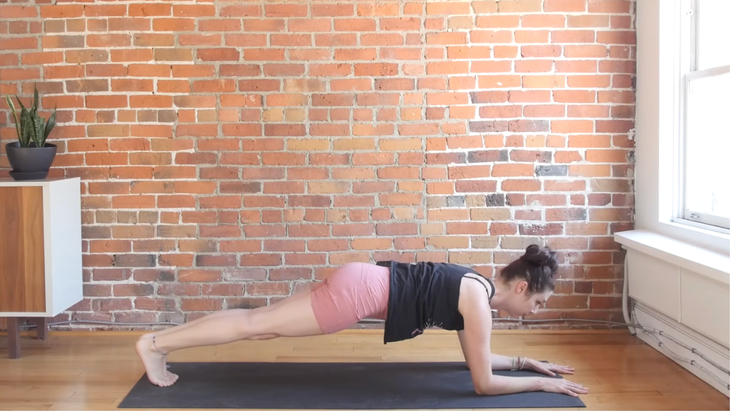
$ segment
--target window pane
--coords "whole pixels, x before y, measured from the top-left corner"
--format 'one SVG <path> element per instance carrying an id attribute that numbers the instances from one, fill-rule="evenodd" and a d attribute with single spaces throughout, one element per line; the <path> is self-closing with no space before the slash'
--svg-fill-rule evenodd
<path id="1" fill-rule="evenodd" d="M 730 65 L 730 46 L 727 41 L 730 40 L 730 22 L 727 21 L 730 16 L 730 0 L 697 0 L 697 70 L 704 69 L 726 65 Z"/>
<path id="2" fill-rule="evenodd" d="M 730 116 L 730 72 L 725 74 L 693 80 L 689 84 L 687 106 L 688 111 L 686 147 L 686 208 L 692 211 L 726 217 L 730 217 L 730 174 L 727 170 L 730 165 L 730 127 L 728 123 Z"/>

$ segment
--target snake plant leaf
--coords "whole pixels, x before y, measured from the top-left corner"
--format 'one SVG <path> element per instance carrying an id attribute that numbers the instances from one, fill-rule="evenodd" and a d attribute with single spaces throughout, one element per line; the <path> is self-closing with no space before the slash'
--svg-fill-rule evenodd
<path id="1" fill-rule="evenodd" d="M 23 138 L 21 142 L 21 147 L 28 147 L 30 143 L 31 139 L 31 134 L 33 131 L 33 121 L 27 110 L 23 109 L 21 116 L 25 120 L 21 120 L 23 123 L 22 131 L 23 135 Z"/>
<path id="2" fill-rule="evenodd" d="M 25 109 L 25 107 L 22 102 L 18 97 L 16 94 L 16 99 L 20 105 L 21 109 Z"/>
<path id="3" fill-rule="evenodd" d="M 44 146 L 44 139 L 42 138 L 44 129 L 44 119 L 38 116 L 33 117 L 33 128 L 31 134 L 35 146 L 40 148 Z"/>
<path id="4" fill-rule="evenodd" d="M 37 86 L 35 86 L 34 89 L 34 95 L 33 106 L 33 110 L 37 112 L 39 99 L 39 95 L 38 93 Z"/>
<path id="5" fill-rule="evenodd" d="M 45 133 L 46 119 L 42 117 L 40 117 L 40 126 L 37 131 L 38 138 L 40 142 L 40 143 L 39 147 L 44 147 L 46 139 L 45 138 Z"/>
<path id="6" fill-rule="evenodd" d="M 24 106 L 21 111 L 20 120 L 21 126 L 20 128 L 21 132 L 20 139 L 19 138 L 21 147 L 28 147 L 29 131 L 28 129 L 29 125 L 28 121 L 29 117 L 29 112 Z"/>
<path id="7" fill-rule="evenodd" d="M 21 135 L 21 126 L 15 106 L 12 101 L 12 99 L 8 96 L 6 96 L 6 100 L 10 108 L 15 122 L 16 132 L 18 138 L 20 141 Z"/>
<path id="8" fill-rule="evenodd" d="M 45 124 L 44 135 L 44 141 L 47 139 L 51 132 L 54 128 L 56 124 L 56 112 L 55 108 L 53 113 Z"/>

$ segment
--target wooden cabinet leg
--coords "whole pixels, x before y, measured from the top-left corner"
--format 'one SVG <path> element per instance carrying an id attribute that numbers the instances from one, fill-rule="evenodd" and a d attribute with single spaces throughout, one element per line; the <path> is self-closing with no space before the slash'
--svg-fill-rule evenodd
<path id="1" fill-rule="evenodd" d="M 36 333 L 37 339 L 42 340 L 46 340 L 48 333 L 48 317 L 42 317 L 40 318 L 34 318 L 34 322 L 36 325 Z"/>
<path id="2" fill-rule="evenodd" d="M 11 317 L 7 319 L 8 331 L 8 339 L 9 359 L 15 359 L 20 358 L 21 351 L 20 342 L 20 326 L 21 322 L 19 318 Z"/>

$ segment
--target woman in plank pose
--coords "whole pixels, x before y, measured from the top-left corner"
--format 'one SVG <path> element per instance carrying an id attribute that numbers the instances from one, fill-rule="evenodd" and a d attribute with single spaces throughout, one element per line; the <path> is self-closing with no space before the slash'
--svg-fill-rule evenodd
<path id="1" fill-rule="evenodd" d="M 412 264 L 389 261 L 375 264 L 347 263 L 310 290 L 294 295 L 275 304 L 254 309 L 232 309 L 211 314 L 188 323 L 159 332 L 143 335 L 136 344 L 137 352 L 143 362 L 149 382 L 163 387 L 172 385 L 178 377 L 166 369 L 166 355 L 172 351 L 194 347 L 224 344 L 244 339 L 255 340 L 328 334 L 348 328 L 364 318 L 385 319 L 384 343 L 400 341 L 416 337 L 429 327 L 436 326 L 446 330 L 456 330 L 467 365 L 470 370 L 476 394 L 493 395 L 532 391 L 558 392 L 575 396 L 588 392 L 585 387 L 564 379 L 537 377 L 507 377 L 493 374 L 493 370 L 532 370 L 549 375 L 574 373 L 571 367 L 535 361 L 524 357 L 507 357 L 491 353 L 492 309 L 503 310 L 515 317 L 535 312 L 553 294 L 554 276 L 558 266 L 555 253 L 548 248 L 530 244 L 523 255 L 500 271 L 499 276 L 493 281 L 468 268 L 453 264 L 425 262 Z"/>

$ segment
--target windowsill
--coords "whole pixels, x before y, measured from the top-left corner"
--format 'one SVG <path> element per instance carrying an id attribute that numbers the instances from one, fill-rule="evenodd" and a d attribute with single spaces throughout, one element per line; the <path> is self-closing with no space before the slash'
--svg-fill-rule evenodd
<path id="1" fill-rule="evenodd" d="M 675 220 L 677 221 L 664 222 L 666 225 L 682 229 L 713 238 L 718 241 L 726 241 L 730 239 L 730 230 L 724 228 L 708 226 L 701 223 L 696 223 L 685 220 Z M 728 252 L 730 253 L 730 248 Z"/>
<path id="2" fill-rule="evenodd" d="M 730 255 L 717 252 L 647 230 L 631 230 L 615 233 L 614 237 L 617 242 L 625 246 L 662 260 L 667 261 L 686 269 L 698 273 L 725 284 L 730 284 Z"/>

